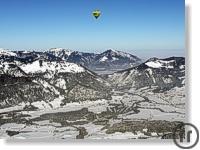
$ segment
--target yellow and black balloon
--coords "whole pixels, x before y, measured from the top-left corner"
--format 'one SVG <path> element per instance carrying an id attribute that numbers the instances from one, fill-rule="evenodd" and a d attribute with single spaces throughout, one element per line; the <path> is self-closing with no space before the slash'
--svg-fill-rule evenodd
<path id="1" fill-rule="evenodd" d="M 97 20 L 101 15 L 101 11 L 99 10 L 94 10 L 92 13 L 92 14 Z"/>

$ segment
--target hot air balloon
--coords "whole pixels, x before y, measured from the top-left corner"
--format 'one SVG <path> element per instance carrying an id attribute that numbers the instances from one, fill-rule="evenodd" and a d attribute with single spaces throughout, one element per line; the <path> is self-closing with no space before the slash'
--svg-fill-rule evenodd
<path id="1" fill-rule="evenodd" d="M 98 10 L 94 10 L 96 11 L 92 11 L 94 12 L 92 13 L 95 18 L 98 19 L 100 17 L 101 13 L 102 12 Z"/>

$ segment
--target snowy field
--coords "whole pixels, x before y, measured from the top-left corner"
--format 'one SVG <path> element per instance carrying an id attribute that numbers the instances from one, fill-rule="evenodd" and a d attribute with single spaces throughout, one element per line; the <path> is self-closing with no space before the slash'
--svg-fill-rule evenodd
<path id="1" fill-rule="evenodd" d="M 0 132 L 0 137 L 10 139 L 64 139 L 75 139 L 79 138 L 90 139 L 134 139 L 161 138 L 165 134 L 171 133 L 170 131 L 159 129 L 148 129 L 148 122 L 157 124 L 159 123 L 169 125 L 185 121 L 185 110 L 184 87 L 180 88 L 174 88 L 164 93 L 153 93 L 152 89 L 142 88 L 138 90 L 132 89 L 125 91 L 113 91 L 112 98 L 111 100 L 105 100 L 105 99 L 94 101 L 90 101 L 67 103 L 64 107 L 59 107 L 62 98 L 56 100 L 51 102 L 55 107 L 53 108 L 49 107 L 48 103 L 42 101 L 32 104 L 40 109 L 36 111 L 27 111 L 22 109 L 26 104 L 23 103 L 16 107 L 1 109 L 0 112 L 1 121 Z M 146 124 L 143 129 L 139 128 L 142 124 Z M 13 116 L 19 119 L 19 121 L 13 120 Z M 133 129 L 129 129 L 132 125 Z"/>

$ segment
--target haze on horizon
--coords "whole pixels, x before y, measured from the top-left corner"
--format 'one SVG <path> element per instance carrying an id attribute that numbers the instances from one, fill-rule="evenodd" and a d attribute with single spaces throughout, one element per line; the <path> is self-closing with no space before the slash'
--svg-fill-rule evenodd
<path id="1" fill-rule="evenodd" d="M 165 1 L 159 0 L 94 0 L 58 0 L 60 1 L 52 0 L 26 0 L 10 1 L 2 0 L 0 3 L 0 46 L 2 48 L 14 50 L 46 50 L 55 47 L 61 47 L 74 50 L 92 52 L 101 52 L 111 48 L 112 49 L 120 50 L 141 56 L 157 56 L 155 57 L 181 56 L 185 55 L 185 0 L 169 0 Z M 101 10 L 102 16 L 96 20 L 92 15 L 92 11 L 96 9 Z"/>

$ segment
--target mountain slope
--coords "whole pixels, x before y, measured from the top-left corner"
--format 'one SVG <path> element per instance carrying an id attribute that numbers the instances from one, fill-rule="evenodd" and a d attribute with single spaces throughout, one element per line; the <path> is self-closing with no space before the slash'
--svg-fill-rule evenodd
<path id="1" fill-rule="evenodd" d="M 112 72 L 126 69 L 135 66 L 139 65 L 141 63 L 141 59 L 133 55 L 124 52 L 113 50 L 108 50 L 100 54 L 90 53 L 79 52 L 61 48 L 53 48 L 49 50 L 44 52 L 26 51 L 10 51 L 1 49 L 0 52 L 0 58 L 6 61 L 11 61 L 9 62 L 16 61 L 25 63 L 29 63 L 40 58 L 48 59 L 50 61 L 59 61 L 64 60 L 68 62 L 79 64 L 84 66 L 95 72 L 103 71 L 107 72 L 110 71 Z"/>
<path id="2" fill-rule="evenodd" d="M 91 70 L 99 70 L 97 69 L 104 70 L 122 70 L 138 65 L 140 62 L 141 64 L 141 59 L 135 56 L 124 52 L 113 50 L 110 49 L 96 56 L 94 61 L 91 67 L 89 67 L 93 69 Z"/>
<path id="3" fill-rule="evenodd" d="M 82 65 L 90 68 L 90 65 L 93 64 L 95 57 L 96 59 L 97 54 L 91 53 L 86 53 L 80 52 L 74 51 L 76 52 L 72 52 L 70 56 L 69 56 L 67 60 L 68 62 L 72 62 L 75 63 L 80 64 Z"/>
<path id="4" fill-rule="evenodd" d="M 52 48 L 49 50 L 45 52 L 48 53 L 60 58 L 63 60 L 67 60 L 69 56 L 70 56 L 73 51 L 71 50 L 60 48 Z"/>
<path id="5" fill-rule="evenodd" d="M 60 106 L 70 102 L 90 100 L 96 100 L 105 98 L 105 99 L 109 98 L 109 84 L 99 76 L 84 68 L 76 64 L 70 63 L 63 61 L 51 61 L 43 59 L 39 59 L 29 63 L 25 64 L 18 64 L 14 62 L 9 64 L 3 63 L 0 64 L 0 99 L 1 108 L 9 107 L 18 105 L 23 102 L 26 105 L 33 105 L 39 108 L 50 107 L 60 107 Z M 7 67 L 11 65 L 13 67 Z"/>
<path id="6" fill-rule="evenodd" d="M 185 81 L 185 59 L 181 57 L 173 57 L 165 59 L 152 58 L 138 66 L 122 71 L 118 72 L 108 76 L 108 79 L 115 84 L 116 87 L 127 87 L 125 88 L 135 87 L 136 89 L 144 87 L 147 87 L 156 86 L 158 91 L 164 90 L 168 90 L 176 86 L 180 87 L 184 85 Z"/>
<path id="7" fill-rule="evenodd" d="M 72 51 L 60 48 L 56 48 L 58 49 L 52 49 L 49 51 L 46 52 L 52 54 L 54 54 L 53 55 L 69 62 L 80 64 L 94 71 L 102 71 L 121 70 L 129 68 L 137 65 L 141 63 L 141 59 L 135 56 L 124 52 L 113 50 L 108 50 L 100 54 L 89 53 L 85 53 L 76 51 Z"/>
<path id="8" fill-rule="evenodd" d="M 15 56 L 17 55 L 13 52 L 6 50 L 5 50 L 1 48 L 0 49 L 0 56 L 4 56 L 2 55 L 7 56 Z"/>
<path id="9" fill-rule="evenodd" d="M 14 59 L 8 60 L 2 57 L 0 59 L 0 135 L 9 139 L 21 138 L 19 139 L 60 139 L 64 140 L 73 139 L 97 139 L 114 138 L 137 139 L 164 138 L 172 135 L 174 127 L 185 121 L 186 106 L 185 105 L 185 59 L 181 57 L 173 57 L 165 59 L 152 58 L 136 67 L 134 67 L 108 75 L 107 81 L 81 65 L 70 63 L 60 59 L 56 60 L 49 60 L 48 53 L 43 53 L 35 58 L 31 61 L 22 61 L 15 59 L 23 57 L 14 56 Z M 111 62 L 117 55 L 106 55 Z M 100 58 L 106 60 L 104 56 Z M 28 55 L 29 51 L 24 54 Z"/>

